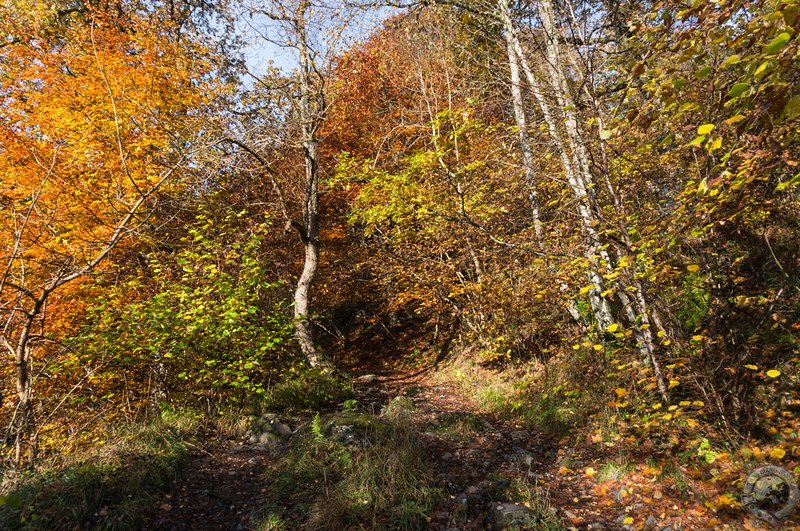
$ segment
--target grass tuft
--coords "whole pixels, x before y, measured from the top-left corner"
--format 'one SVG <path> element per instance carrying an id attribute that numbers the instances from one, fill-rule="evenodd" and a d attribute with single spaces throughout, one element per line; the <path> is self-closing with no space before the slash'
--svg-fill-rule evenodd
<path id="1" fill-rule="evenodd" d="M 372 425 L 359 417 L 360 427 L 355 431 L 362 434 L 355 439 L 341 439 L 339 430 L 323 417 L 318 430 L 308 430 L 304 439 L 295 442 L 276 471 L 266 478 L 269 495 L 264 508 L 266 515 L 257 526 L 258 530 L 302 527 L 309 529 L 419 529 L 425 527 L 425 519 L 441 495 L 440 491 L 431 487 L 423 450 L 407 422 L 401 418 L 376 420 Z"/>
<path id="2" fill-rule="evenodd" d="M 46 467 L 5 482 L 0 491 L 0 519 L 4 529 L 25 530 L 75 529 L 91 529 L 120 530 L 138 528 L 151 513 L 155 497 L 168 488 L 180 466 L 189 456 L 189 440 L 199 424 L 198 416 L 171 413 L 158 420 L 142 425 L 127 426 L 108 437 L 110 442 L 87 455 L 57 467 Z"/>
<path id="3" fill-rule="evenodd" d="M 566 531 L 567 529 L 557 515 L 557 511 L 549 499 L 549 494 L 546 489 L 542 489 L 537 483 L 526 480 L 513 480 L 496 493 L 496 497 L 507 499 L 512 502 L 523 505 L 531 511 L 531 519 L 536 522 L 534 529 L 540 531 Z"/>

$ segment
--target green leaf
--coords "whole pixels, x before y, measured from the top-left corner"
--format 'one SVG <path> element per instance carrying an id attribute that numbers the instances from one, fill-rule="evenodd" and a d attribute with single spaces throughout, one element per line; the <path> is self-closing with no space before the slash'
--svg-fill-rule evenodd
<path id="1" fill-rule="evenodd" d="M 790 99 L 784 107 L 783 112 L 783 119 L 786 120 L 792 119 L 800 115 L 800 95 L 795 95 Z"/>
<path id="2" fill-rule="evenodd" d="M 793 186 L 800 184 L 800 173 L 799 173 L 793 177 L 793 178 L 786 182 L 780 183 L 777 187 L 777 191 L 782 191 L 787 188 Z"/>
<path id="3" fill-rule="evenodd" d="M 5 505 L 13 509 L 19 508 L 22 504 L 22 498 L 17 495 L 12 494 L 3 498 L 4 503 L 0 505 Z"/>
<path id="4" fill-rule="evenodd" d="M 739 57 L 738 53 L 727 58 L 721 65 L 721 67 L 723 67 L 739 63 L 741 60 L 740 55 Z"/>
<path id="5" fill-rule="evenodd" d="M 707 66 L 703 68 L 699 70 L 698 70 L 695 76 L 697 79 L 701 79 L 707 75 L 713 70 L 713 66 Z"/>
<path id="6" fill-rule="evenodd" d="M 729 98 L 733 98 L 737 97 L 751 88 L 751 85 L 748 83 L 735 83 L 729 92 L 728 95 Z"/>
<path id="7" fill-rule="evenodd" d="M 786 42 L 790 39 L 790 35 L 784 31 L 777 36 L 768 44 L 764 50 L 764 53 L 769 54 L 773 54 L 777 52 L 785 46 Z"/>
<path id="8" fill-rule="evenodd" d="M 687 147 L 700 144 L 704 141 L 705 141 L 706 137 L 705 135 L 700 135 L 687 144 Z"/>

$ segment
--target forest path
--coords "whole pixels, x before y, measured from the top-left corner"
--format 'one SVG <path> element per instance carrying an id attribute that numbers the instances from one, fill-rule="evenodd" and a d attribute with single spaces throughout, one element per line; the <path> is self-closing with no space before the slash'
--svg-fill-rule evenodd
<path id="1" fill-rule="evenodd" d="M 415 410 L 409 419 L 428 459 L 435 485 L 444 489 L 445 498 L 429 517 L 429 529 L 446 530 L 473 530 L 497 528 L 498 511 L 521 522 L 528 518 L 536 520 L 546 511 L 545 503 L 537 507 L 527 503 L 534 510 L 526 514 L 526 507 L 508 497 L 519 497 L 518 486 L 531 486 L 541 482 L 541 472 L 551 467 L 558 454 L 558 441 L 540 431 L 525 429 L 520 423 L 500 417 L 482 409 L 454 383 L 435 379 L 426 371 L 380 377 L 369 383 L 359 383 L 359 377 L 355 378 L 357 393 L 366 400 L 377 393 L 386 395 L 387 400 L 404 395 L 414 403 Z M 529 526 L 538 529 L 550 528 L 540 523 Z M 546 494 L 544 490 L 534 489 L 539 494 Z"/>
<path id="2" fill-rule="evenodd" d="M 409 397 L 417 408 L 410 419 L 428 458 L 435 483 L 444 489 L 446 497 L 429 518 L 429 529 L 440 531 L 460 531 L 506 528 L 497 524 L 499 511 L 518 523 L 528 522 L 524 529 L 549 530 L 564 529 L 573 530 L 670 531 L 717 526 L 704 509 L 673 484 L 650 476 L 652 468 L 643 462 L 628 461 L 622 452 L 615 454 L 614 448 L 593 444 L 573 437 L 559 438 L 526 426 L 515 416 L 503 417 L 484 409 L 457 383 L 443 380 L 427 371 L 394 374 L 390 372 L 366 384 L 364 375 L 354 378 L 359 396 L 368 404 L 375 395 L 383 395 L 386 402 L 397 396 Z"/>
<path id="3" fill-rule="evenodd" d="M 435 485 L 441 487 L 446 495 L 429 519 L 428 529 L 491 529 L 492 503 L 510 501 L 497 497 L 516 481 L 528 482 L 557 456 L 556 442 L 544 434 L 522 429 L 521 425 L 483 411 L 453 384 L 436 382 L 425 372 L 376 371 L 369 377 L 354 377 L 356 398 L 362 408 L 376 414 L 394 397 L 407 396 L 417 408 L 410 418 L 413 430 L 417 434 L 429 461 Z M 252 517 L 264 495 L 264 476 L 276 458 L 262 447 L 209 432 L 195 448 L 190 459 L 178 476 L 170 492 L 159 499 L 156 514 L 146 528 L 158 531 L 185 531 L 192 530 L 225 531 L 252 529 Z"/>
<path id="4" fill-rule="evenodd" d="M 406 396 L 416 407 L 409 419 L 428 459 L 434 485 L 440 487 L 446 495 L 429 516 L 427 528 L 440 531 L 499 529 L 498 512 L 520 522 L 533 518 L 527 529 L 652 530 L 670 531 L 687 527 L 687 506 L 665 485 L 658 485 L 643 473 L 629 473 L 626 477 L 601 479 L 586 471 L 602 469 L 610 456 L 590 451 L 588 445 L 572 448 L 568 439 L 558 439 L 537 430 L 526 428 L 517 420 L 496 415 L 479 407 L 455 382 L 441 381 L 427 372 L 369 371 L 354 371 L 354 384 L 359 407 L 377 415 L 392 398 Z M 146 528 L 161 531 L 209 530 L 226 531 L 253 529 L 252 515 L 263 505 L 267 490 L 264 478 L 276 463 L 276 457 L 263 447 L 209 432 L 176 480 L 171 492 L 160 497 L 156 514 Z M 298 523 L 304 519 L 302 508 L 290 509 L 290 518 Z M 672 519 L 665 512 L 683 515 Z"/>
<path id="5" fill-rule="evenodd" d="M 269 453 L 254 445 L 246 444 L 242 441 L 228 439 L 215 432 L 209 432 L 201 445 L 196 446 L 187 464 L 179 474 L 170 492 L 159 499 L 156 514 L 146 529 L 157 531 L 228 531 L 250 529 L 251 516 L 258 507 L 262 495 L 263 475 L 272 457 Z"/>

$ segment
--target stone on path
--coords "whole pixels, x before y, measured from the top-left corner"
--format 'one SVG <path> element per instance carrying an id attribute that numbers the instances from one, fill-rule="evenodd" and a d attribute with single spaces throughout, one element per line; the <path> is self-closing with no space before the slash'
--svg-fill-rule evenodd
<path id="1" fill-rule="evenodd" d="M 501 529 L 507 529 L 517 527 L 530 527 L 536 525 L 536 517 L 532 511 L 525 506 L 517 504 L 504 503 L 502 504 L 492 504 L 491 513 L 492 520 L 497 527 Z"/>
<path id="2" fill-rule="evenodd" d="M 279 446 L 292 434 L 292 430 L 280 421 L 277 415 L 273 414 L 265 414 L 254 422 L 250 430 L 248 438 L 250 443 L 255 444 L 261 444 L 271 448 Z"/>

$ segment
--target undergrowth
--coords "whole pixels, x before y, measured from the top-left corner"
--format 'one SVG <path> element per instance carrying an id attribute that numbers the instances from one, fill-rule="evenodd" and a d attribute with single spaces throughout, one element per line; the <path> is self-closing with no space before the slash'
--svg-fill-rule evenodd
<path id="1" fill-rule="evenodd" d="M 340 373 L 331 373 L 314 369 L 309 369 L 287 378 L 268 391 L 263 407 L 270 412 L 314 412 L 327 406 L 340 403 L 352 397 L 353 393 L 348 376 Z"/>
<path id="2" fill-rule="evenodd" d="M 0 492 L 0 528 L 14 530 L 95 529 L 118 530 L 139 528 L 151 512 L 156 497 L 168 488 L 180 466 L 188 457 L 191 437 L 199 426 L 199 417 L 191 414 L 169 413 L 150 423 L 125 426 L 109 436 L 107 443 L 88 454 L 57 465 L 43 465 L 35 472 L 26 472 L 12 478 L 10 472 L 4 479 Z"/>
<path id="3" fill-rule="evenodd" d="M 296 441 L 277 469 L 266 478 L 268 495 L 257 529 L 261 531 L 302 527 L 309 529 L 419 529 L 424 527 L 425 519 L 442 494 L 431 486 L 423 450 L 403 415 L 380 419 L 362 414 L 354 416 L 336 414 L 317 417 L 300 440 Z"/>
<path id="4" fill-rule="evenodd" d="M 579 388 L 575 382 L 582 381 L 573 374 L 580 369 L 580 360 L 571 358 L 570 353 L 548 360 L 544 366 L 541 362 L 494 367 L 490 367 L 483 363 L 480 357 L 468 352 L 461 356 L 456 356 L 434 376 L 437 380 L 456 383 L 462 391 L 474 397 L 480 407 L 501 415 L 520 419 L 529 427 L 536 427 L 547 433 L 557 436 L 566 436 L 574 430 L 585 426 L 590 416 L 603 401 L 597 390 L 586 384 Z"/>

